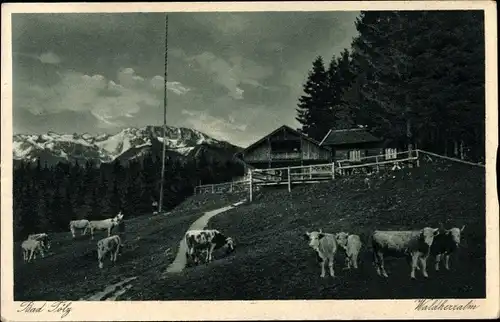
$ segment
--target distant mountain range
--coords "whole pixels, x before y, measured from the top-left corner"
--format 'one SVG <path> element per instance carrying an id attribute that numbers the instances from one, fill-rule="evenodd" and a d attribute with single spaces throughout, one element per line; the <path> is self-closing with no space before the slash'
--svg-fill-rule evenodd
<path id="1" fill-rule="evenodd" d="M 161 126 L 147 126 L 140 128 L 126 128 L 115 134 L 108 134 L 92 135 L 87 133 L 81 134 L 61 134 L 50 132 L 43 134 L 17 134 L 13 136 L 13 159 L 33 162 L 40 158 L 41 162 L 51 165 L 60 162 L 76 162 L 83 163 L 90 159 L 98 164 L 112 162 L 116 160 L 124 162 L 144 157 L 148 153 L 161 157 L 162 152 L 163 130 Z M 233 159 L 234 154 L 242 149 L 225 141 L 217 140 L 199 131 L 181 127 L 173 127 L 169 126 L 166 130 L 166 154 L 168 158 L 176 158 L 183 161 L 199 157 L 203 154 L 209 162 L 217 161 L 224 162 Z"/>

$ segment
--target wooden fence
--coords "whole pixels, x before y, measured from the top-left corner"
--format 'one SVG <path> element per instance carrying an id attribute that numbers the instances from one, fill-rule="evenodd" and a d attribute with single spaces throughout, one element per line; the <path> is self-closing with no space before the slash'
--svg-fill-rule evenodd
<path id="1" fill-rule="evenodd" d="M 351 175 L 391 170 L 397 170 L 406 167 L 420 167 L 420 156 L 423 154 L 474 166 L 485 167 L 485 165 L 480 163 L 475 163 L 455 158 L 440 155 L 419 149 L 410 151 L 406 151 L 390 154 L 363 157 L 357 160 L 339 160 L 332 163 L 324 164 L 302 166 L 262 169 L 250 169 L 244 179 L 239 181 L 216 184 L 202 185 L 195 187 L 195 194 L 212 193 L 222 193 L 249 192 L 249 200 L 252 201 L 254 192 L 259 190 L 262 186 L 275 185 L 287 185 L 289 192 L 293 184 L 315 183 L 327 180 L 332 180 L 339 176 Z"/>
<path id="2" fill-rule="evenodd" d="M 287 185 L 290 192 L 292 184 L 314 183 L 327 180 L 333 180 L 338 176 L 351 175 L 359 173 L 377 172 L 390 169 L 395 170 L 407 166 L 419 166 L 419 150 L 401 152 L 391 155 L 391 159 L 387 159 L 387 155 L 380 155 L 364 157 L 357 160 L 341 160 L 326 164 L 287 167 L 263 169 L 250 169 L 244 179 L 239 181 L 216 184 L 202 185 L 195 187 L 194 194 L 213 193 L 231 193 L 249 191 L 249 200 L 253 201 L 253 193 L 258 190 L 263 186 L 274 185 Z"/>

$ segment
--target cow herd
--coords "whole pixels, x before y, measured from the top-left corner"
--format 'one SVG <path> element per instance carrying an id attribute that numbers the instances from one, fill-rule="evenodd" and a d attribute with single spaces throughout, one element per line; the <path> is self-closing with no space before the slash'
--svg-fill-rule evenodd
<path id="1" fill-rule="evenodd" d="M 442 226 L 438 228 L 426 227 L 420 230 L 402 231 L 389 231 L 375 230 L 370 237 L 374 265 L 379 276 L 388 277 L 384 263 L 384 257 L 404 258 L 409 262 L 411 270 L 410 275 L 411 279 L 415 279 L 415 272 L 419 269 L 424 277 L 428 278 L 427 265 L 428 256 L 435 257 L 435 268 L 437 272 L 441 261 L 444 257 L 446 271 L 450 269 L 449 262 L 451 254 L 460 246 L 462 233 L 465 227 L 446 229 Z M 321 269 L 321 277 L 325 277 L 325 266 L 328 261 L 330 276 L 335 277 L 334 266 L 334 260 L 337 252 L 340 248 L 345 253 L 346 269 L 358 269 L 358 256 L 363 244 L 358 235 L 341 232 L 334 234 L 321 231 L 306 232 L 303 236 L 309 242 L 309 246 L 316 252 Z"/>
<path id="2" fill-rule="evenodd" d="M 70 221 L 69 226 L 72 237 L 76 238 L 76 230 L 83 230 L 81 235 L 85 235 L 90 230 L 91 239 L 94 240 L 94 231 L 102 230 L 107 231 L 107 237 L 98 241 L 97 248 L 99 268 L 103 268 L 103 260 L 104 256 L 110 253 L 112 262 L 116 262 L 116 260 L 119 250 L 122 245 L 121 238 L 117 235 L 111 236 L 111 231 L 116 227 L 123 223 L 124 214 L 120 211 L 115 217 L 102 220 L 91 221 L 84 219 Z M 36 254 L 40 252 L 41 258 L 45 257 L 45 254 L 50 248 L 51 243 L 48 234 L 44 233 L 35 234 L 29 235 L 27 239 L 23 241 L 21 245 L 24 262 L 29 262 L 34 259 L 36 259 Z"/>
<path id="3" fill-rule="evenodd" d="M 420 230 L 392 231 L 375 230 L 368 241 L 371 245 L 374 265 L 378 276 L 389 277 L 385 268 L 385 257 L 405 258 L 410 266 L 410 278 L 415 279 L 416 271 L 420 271 L 424 277 L 428 277 L 427 266 L 428 257 L 435 257 L 435 271 L 440 269 L 440 264 L 443 260 L 446 271 L 450 269 L 450 256 L 460 245 L 462 233 L 465 227 L 446 229 L 441 224 L 440 228 L 426 227 Z M 358 235 L 344 232 L 328 233 L 320 231 L 306 232 L 302 235 L 308 242 L 308 246 L 314 250 L 320 264 L 321 272 L 320 276 L 325 278 L 327 263 L 330 276 L 335 277 L 334 267 L 336 254 L 339 250 L 345 254 L 345 269 L 358 269 L 360 252 L 364 244 Z M 235 250 L 234 240 L 215 229 L 203 229 L 201 230 L 189 230 L 185 233 L 184 238 L 186 248 L 185 259 L 197 265 L 203 262 L 210 263 L 213 258 L 213 252 L 218 249 L 225 248 L 227 255 Z M 84 230 L 82 236 L 89 230 L 93 240 L 95 230 L 106 230 L 108 236 L 98 241 L 97 246 L 98 265 L 102 270 L 105 257 L 109 255 L 112 262 L 116 262 L 118 253 L 123 245 L 120 236 L 111 234 L 112 229 L 122 223 L 124 215 L 120 211 L 115 217 L 98 221 L 78 220 L 71 221 L 69 226 L 73 239 L 77 230 Z M 31 234 L 21 245 L 24 261 L 28 262 L 36 258 L 36 254 L 40 253 L 43 258 L 50 247 L 50 239 L 46 233 Z"/>
<path id="4" fill-rule="evenodd" d="M 79 230 L 83 230 L 82 235 L 86 235 L 87 230 L 90 230 L 91 238 L 92 240 L 94 237 L 94 231 L 99 230 L 107 230 L 109 237 L 113 228 L 119 225 L 122 221 L 124 215 L 120 212 L 114 218 L 110 218 L 102 220 L 90 221 L 85 219 L 77 220 L 70 221 L 70 230 L 74 239 L 76 237 L 75 233 L 77 229 Z"/>

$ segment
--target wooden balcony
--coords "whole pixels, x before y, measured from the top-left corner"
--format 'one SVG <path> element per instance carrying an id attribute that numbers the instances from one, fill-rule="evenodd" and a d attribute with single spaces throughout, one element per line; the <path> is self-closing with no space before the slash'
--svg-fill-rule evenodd
<path id="1" fill-rule="evenodd" d="M 270 159 L 273 160 L 300 160 L 301 158 L 301 152 L 272 152 L 270 155 Z"/>

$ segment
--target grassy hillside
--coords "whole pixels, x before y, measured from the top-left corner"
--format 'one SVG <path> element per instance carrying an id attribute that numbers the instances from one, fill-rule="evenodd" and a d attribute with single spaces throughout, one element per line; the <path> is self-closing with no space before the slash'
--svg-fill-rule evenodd
<path id="1" fill-rule="evenodd" d="M 106 236 L 106 232 L 97 232 L 93 241 L 87 236 L 79 236 L 73 241 L 70 232 L 51 235 L 52 239 L 51 256 L 26 264 L 22 262 L 20 243 L 14 244 L 14 297 L 15 301 L 38 300 L 77 300 L 86 295 L 103 290 L 107 285 L 118 282 L 126 278 L 139 275 L 148 276 L 155 276 L 164 270 L 173 259 L 179 242 L 185 232 L 193 222 L 206 211 L 219 208 L 245 198 L 240 195 L 225 196 L 217 195 L 198 195 L 190 198 L 181 204 L 173 211 L 164 215 L 148 215 L 136 217 L 126 221 L 126 233 L 122 255 L 118 257 L 117 265 L 113 267 L 109 262 L 105 262 L 105 268 L 100 271 L 97 265 L 97 257 L 96 244 L 98 240 Z M 170 256 L 165 256 L 165 252 L 170 247 L 172 251 Z"/>
<path id="2" fill-rule="evenodd" d="M 379 177 L 370 191 L 365 187 L 361 178 L 340 179 L 329 183 L 295 187 L 290 195 L 284 188 L 261 193 L 255 202 L 226 212 L 212 219 L 208 226 L 219 229 L 235 239 L 237 250 L 230 257 L 216 259 L 211 265 L 191 268 L 160 282 L 153 279 L 140 279 L 128 293 L 126 297 L 139 300 L 168 299 L 240 300 L 248 299 L 365 299 L 434 297 L 439 298 L 474 298 L 485 296 L 485 196 L 484 169 L 456 164 L 442 164 L 436 167 L 424 166 L 420 168 L 397 172 L 388 177 Z M 343 271 L 343 256 L 339 255 L 335 268 L 336 278 L 319 278 L 320 270 L 313 252 L 302 238 L 303 231 L 322 229 L 327 232 L 346 231 L 359 234 L 365 243 L 373 229 L 417 229 L 426 226 L 437 226 L 441 221 L 448 227 L 466 225 L 463 238 L 464 248 L 451 261 L 452 272 L 435 272 L 431 261 L 428 268 L 430 277 L 426 281 L 418 272 L 416 281 L 410 281 L 408 264 L 402 259 L 386 259 L 386 265 L 390 279 L 385 280 L 376 276 L 369 245 L 365 244 L 359 271 Z"/>
<path id="3" fill-rule="evenodd" d="M 253 203 L 244 205 L 216 216 L 209 223 L 209 227 L 218 229 L 235 239 L 237 251 L 226 258 L 216 253 L 214 262 L 207 265 L 186 268 L 183 272 L 160 277 L 175 255 L 179 241 L 188 227 L 205 211 L 225 206 L 244 197 L 216 195 L 196 196 L 186 201 L 166 216 L 139 217 L 127 222 L 127 245 L 115 268 L 107 264 L 101 272 L 98 268 L 95 247 L 96 240 L 90 243 L 86 237 L 72 242 L 69 233 L 55 236 L 54 255 L 30 264 L 15 261 L 15 300 L 74 300 L 101 290 L 106 286 L 132 276 L 137 276 L 131 289 L 118 299 L 131 300 L 173 300 L 313 299 L 442 298 L 476 298 L 485 296 L 485 194 L 484 169 L 457 164 L 441 164 L 396 172 L 376 178 L 370 191 L 363 183 L 363 177 L 340 178 L 332 182 L 294 187 L 291 194 L 284 188 L 269 188 L 258 193 Z M 376 276 L 369 245 L 364 244 L 359 271 L 343 271 L 343 255 L 339 255 L 335 266 L 336 278 L 319 278 L 320 270 L 314 254 L 302 237 L 303 232 L 322 228 L 325 232 L 347 231 L 360 234 L 365 243 L 373 229 L 417 229 L 426 226 L 437 226 L 441 221 L 448 227 L 466 225 L 463 238 L 464 248 L 451 261 L 452 272 L 435 272 L 430 261 L 428 268 L 430 277 L 426 281 L 417 271 L 417 280 L 410 281 L 408 264 L 403 260 L 387 259 L 385 264 L 390 278 L 385 280 Z M 172 255 L 164 256 L 164 250 L 172 248 Z"/>

